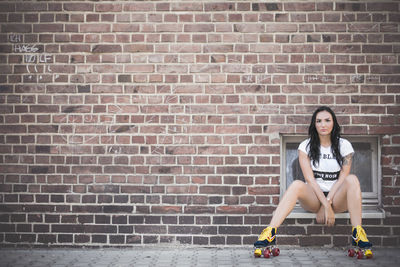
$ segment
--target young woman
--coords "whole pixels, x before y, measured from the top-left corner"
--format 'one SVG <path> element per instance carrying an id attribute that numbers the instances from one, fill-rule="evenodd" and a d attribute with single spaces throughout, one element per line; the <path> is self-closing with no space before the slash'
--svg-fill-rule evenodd
<path id="1" fill-rule="evenodd" d="M 350 142 L 340 137 L 340 127 L 334 113 L 329 107 L 324 106 L 319 108 L 314 112 L 309 129 L 309 138 L 303 141 L 298 147 L 299 153 L 299 161 L 306 183 L 296 179 L 289 187 L 283 196 L 273 216 L 269 226 L 263 230 L 257 242 L 253 243 L 255 247 L 267 247 L 275 244 L 277 229 L 292 210 L 298 200 L 303 208 L 308 211 L 316 213 L 316 219 L 318 223 L 323 223 L 329 226 L 333 226 L 335 222 L 335 213 L 349 211 L 352 228 L 352 233 L 353 245 L 363 248 L 368 248 L 373 245 L 368 241 L 365 231 L 361 226 L 362 214 L 361 191 L 359 182 L 357 177 L 350 173 L 352 158 L 354 151 Z"/>

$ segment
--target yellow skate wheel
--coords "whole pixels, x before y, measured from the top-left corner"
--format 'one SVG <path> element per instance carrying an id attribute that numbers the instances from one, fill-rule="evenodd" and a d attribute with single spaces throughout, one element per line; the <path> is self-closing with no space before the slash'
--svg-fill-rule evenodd
<path id="1" fill-rule="evenodd" d="M 262 253 L 262 250 L 258 248 L 256 250 L 255 248 L 254 255 L 256 257 L 261 257 Z"/>
<path id="2" fill-rule="evenodd" d="M 372 253 L 371 249 L 367 249 L 364 254 L 367 259 L 372 258 L 373 257 L 373 253 Z"/>

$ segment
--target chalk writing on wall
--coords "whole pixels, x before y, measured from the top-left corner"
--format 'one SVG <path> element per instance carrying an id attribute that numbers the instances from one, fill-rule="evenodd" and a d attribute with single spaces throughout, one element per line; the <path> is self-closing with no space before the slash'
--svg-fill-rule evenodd
<path id="1" fill-rule="evenodd" d="M 10 33 L 8 40 L 12 43 L 14 43 L 13 47 L 13 51 L 14 53 L 23 54 L 24 63 L 26 64 L 47 63 L 53 62 L 53 56 L 47 53 L 43 53 L 39 47 L 35 44 L 29 44 L 23 43 L 23 35 L 21 34 L 16 34 L 12 33 L 11 35 Z M 51 72 L 51 70 L 49 66 L 45 69 L 49 72 Z M 27 69 L 29 73 L 30 71 L 27 65 Z"/>

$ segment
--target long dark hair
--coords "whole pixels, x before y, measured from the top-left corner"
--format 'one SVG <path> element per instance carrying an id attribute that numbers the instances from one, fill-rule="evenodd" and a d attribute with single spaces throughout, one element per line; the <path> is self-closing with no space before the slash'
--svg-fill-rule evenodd
<path id="1" fill-rule="evenodd" d="M 333 155 L 341 168 L 342 167 L 343 159 L 340 153 L 340 148 L 339 144 L 340 140 L 340 132 L 341 128 L 337 121 L 335 114 L 329 107 L 325 106 L 321 106 L 314 112 L 311 121 L 308 132 L 310 139 L 308 146 L 310 147 L 309 152 L 308 156 L 309 156 L 311 160 L 313 165 L 316 166 L 319 164 L 320 154 L 320 142 L 318 133 L 315 125 L 316 121 L 317 114 L 322 111 L 326 111 L 330 113 L 332 117 L 334 125 L 331 134 L 331 150 Z"/>

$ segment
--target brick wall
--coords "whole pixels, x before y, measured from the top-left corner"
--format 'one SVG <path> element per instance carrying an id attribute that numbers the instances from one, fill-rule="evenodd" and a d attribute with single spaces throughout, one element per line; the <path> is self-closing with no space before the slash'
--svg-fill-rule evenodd
<path id="1" fill-rule="evenodd" d="M 185 1 L 80 1 L 1 1 L 0 6 L 0 124 L 0 242 L 2 246 L 24 245 L 103 246 L 162 243 L 205 245 L 251 245 L 268 222 L 279 200 L 280 184 L 280 134 L 306 134 L 312 110 L 321 105 L 330 105 L 336 112 L 346 135 L 381 135 L 382 204 L 388 213 L 386 218 L 363 220 L 370 238 L 378 246 L 399 245 L 400 227 L 400 152 L 399 87 L 400 17 L 398 1 L 317 2 Z M 279 230 L 279 244 L 345 246 L 349 241 L 349 220 L 339 219 L 334 229 L 321 226 L 311 219 L 288 219 Z"/>

